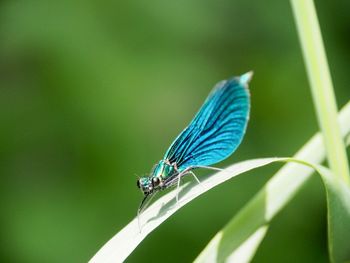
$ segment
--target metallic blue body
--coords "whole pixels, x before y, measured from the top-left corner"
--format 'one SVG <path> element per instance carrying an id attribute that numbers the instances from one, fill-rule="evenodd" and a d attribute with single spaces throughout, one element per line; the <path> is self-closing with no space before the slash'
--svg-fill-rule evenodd
<path id="1" fill-rule="evenodd" d="M 138 185 L 146 196 L 156 191 L 164 189 L 174 184 L 178 181 L 178 177 L 183 175 L 187 172 L 200 166 L 208 166 L 219 162 L 225 159 L 235 151 L 241 142 L 245 133 L 249 117 L 250 105 L 250 96 L 248 88 L 248 83 L 251 77 L 252 73 L 247 73 L 243 75 L 219 82 L 214 88 L 192 121 L 180 134 L 171 145 L 160 162 L 155 167 L 152 171 L 150 176 L 139 178 Z"/>

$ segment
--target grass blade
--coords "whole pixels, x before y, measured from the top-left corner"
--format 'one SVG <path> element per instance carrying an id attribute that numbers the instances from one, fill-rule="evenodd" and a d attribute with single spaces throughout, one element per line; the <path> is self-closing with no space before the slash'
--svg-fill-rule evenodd
<path id="1" fill-rule="evenodd" d="M 322 171 L 321 175 L 323 179 L 326 190 L 327 195 L 328 219 L 328 242 L 331 262 L 350 262 L 350 247 L 349 243 L 350 231 L 350 188 L 345 184 L 337 177 L 331 174 L 326 171 Z"/>
<path id="2" fill-rule="evenodd" d="M 320 29 L 313 0 L 291 0 L 294 15 L 302 48 L 311 88 L 313 100 L 315 106 L 319 124 L 323 135 L 330 167 L 334 174 L 340 177 L 350 187 L 350 179 L 349 168 L 344 143 L 340 134 L 340 130 L 337 121 L 337 106 L 329 69 Z"/>
<path id="3" fill-rule="evenodd" d="M 267 231 L 268 223 L 267 217 L 264 219 L 260 216 L 263 211 L 262 207 L 256 206 L 254 210 L 245 211 L 249 213 L 241 213 L 239 217 L 234 217 L 212 240 L 198 257 L 195 261 L 196 263 L 217 262 L 242 262 L 240 263 L 250 262 L 263 239 Z M 350 247 L 348 243 L 348 238 L 350 235 L 350 188 L 345 184 L 327 168 L 320 165 L 316 165 L 292 158 L 283 158 L 277 161 L 293 162 L 307 166 L 316 171 L 322 178 L 327 194 L 328 220 L 328 240 L 331 262 L 345 262 L 350 260 Z M 258 227 L 256 231 L 249 236 L 246 240 L 242 241 L 242 237 L 248 227 L 254 227 L 259 220 L 265 225 Z M 278 196 L 275 196 L 275 200 L 270 198 L 265 200 L 261 198 L 254 204 L 263 204 L 264 202 L 278 202 Z M 265 210 L 265 216 L 267 215 Z"/>
<path id="4" fill-rule="evenodd" d="M 199 185 L 194 181 L 181 186 L 180 194 L 178 203 L 176 203 L 176 189 L 164 195 L 147 208 L 141 215 L 141 224 L 142 230 L 140 233 L 138 225 L 137 218 L 133 220 L 102 247 L 90 261 L 91 262 L 101 262 L 105 263 L 110 262 L 123 262 L 127 257 L 149 233 L 153 231 L 158 226 L 179 209 L 200 195 L 214 187 L 238 175 L 248 171 L 271 163 L 280 160 L 280 158 L 266 158 L 262 159 L 250 160 L 234 164 L 226 168 L 225 170 L 206 177 Z"/>

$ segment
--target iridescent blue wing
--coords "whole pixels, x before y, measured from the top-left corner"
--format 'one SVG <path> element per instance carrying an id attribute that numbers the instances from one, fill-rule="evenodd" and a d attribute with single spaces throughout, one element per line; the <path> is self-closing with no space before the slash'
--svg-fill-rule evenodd
<path id="1" fill-rule="evenodd" d="M 244 135 L 249 117 L 250 103 L 250 97 L 248 87 L 248 83 L 251 77 L 252 73 L 247 73 L 242 76 L 219 82 L 214 88 L 192 121 L 175 140 L 165 154 L 164 159 L 168 159 L 171 163 L 176 162 L 179 170 L 182 171 L 189 167 L 198 166 L 206 166 L 211 165 L 223 160 L 232 154 L 241 142 Z"/>

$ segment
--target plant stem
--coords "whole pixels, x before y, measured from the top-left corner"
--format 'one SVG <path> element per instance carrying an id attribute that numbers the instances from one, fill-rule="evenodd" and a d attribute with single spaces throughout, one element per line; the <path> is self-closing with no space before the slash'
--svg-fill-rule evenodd
<path id="1" fill-rule="evenodd" d="M 341 136 L 339 126 L 337 120 L 337 106 L 329 69 L 319 25 L 313 0 L 291 0 L 292 7 L 303 52 L 314 103 L 318 119 L 319 125 L 321 129 L 326 149 L 330 168 L 336 176 L 339 176 L 346 184 L 350 185 L 349 167 L 344 143 Z"/>

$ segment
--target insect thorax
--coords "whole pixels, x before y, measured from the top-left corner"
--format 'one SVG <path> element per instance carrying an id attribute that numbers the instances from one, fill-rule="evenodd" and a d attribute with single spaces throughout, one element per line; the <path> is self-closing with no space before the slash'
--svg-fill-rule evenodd
<path id="1" fill-rule="evenodd" d="M 155 167 L 152 173 L 152 177 L 158 177 L 163 181 L 165 181 L 170 178 L 171 178 L 179 173 L 178 172 L 176 165 L 177 164 L 169 164 L 171 163 L 167 160 L 161 160 Z"/>

